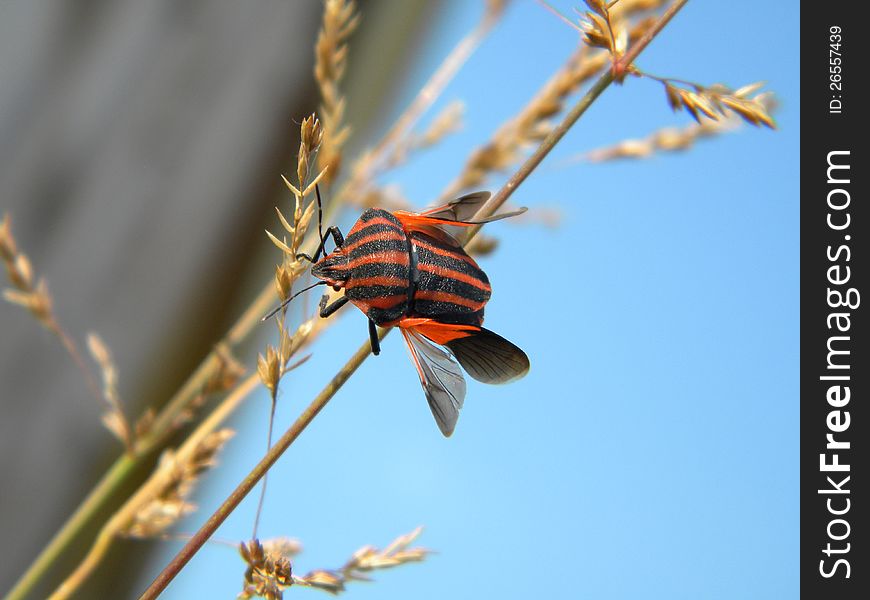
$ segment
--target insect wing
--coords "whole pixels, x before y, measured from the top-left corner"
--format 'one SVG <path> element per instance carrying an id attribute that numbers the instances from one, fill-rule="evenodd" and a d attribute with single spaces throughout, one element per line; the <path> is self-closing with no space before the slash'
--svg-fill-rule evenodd
<path id="1" fill-rule="evenodd" d="M 487 191 L 479 191 L 464 195 L 444 205 L 427 210 L 421 213 L 421 216 L 448 220 L 462 222 L 468 221 L 473 218 L 483 204 L 490 198 L 491 194 Z"/>
<path id="2" fill-rule="evenodd" d="M 515 211 L 500 214 L 480 219 L 473 219 L 477 212 L 490 197 L 490 192 L 481 191 L 468 194 L 456 199 L 445 205 L 433 208 L 418 214 L 405 211 L 398 211 L 394 214 L 408 231 L 419 231 L 440 240 L 456 246 L 461 245 L 455 239 L 461 232 L 461 228 L 484 224 L 525 213 L 527 209 L 523 207 Z"/>
<path id="3" fill-rule="evenodd" d="M 450 223 L 467 226 L 486 223 L 523 214 L 528 210 L 524 207 L 507 213 L 502 213 L 479 219 L 474 218 L 480 209 L 491 196 L 490 192 L 482 191 L 468 194 L 454 200 L 445 205 L 425 211 L 419 215 L 432 219 L 444 220 Z"/>
<path id="4" fill-rule="evenodd" d="M 484 383 L 493 384 L 509 383 L 526 375 L 530 368 L 529 358 L 520 348 L 497 334 L 484 328 L 480 328 L 470 334 L 446 342 L 447 346 L 468 374 L 475 379 Z"/>
<path id="5" fill-rule="evenodd" d="M 448 437 L 453 433 L 466 392 L 466 384 L 459 366 L 447 350 L 434 344 L 412 328 L 401 328 L 404 337 L 415 365 L 429 405 L 437 424 L 444 436 Z"/>

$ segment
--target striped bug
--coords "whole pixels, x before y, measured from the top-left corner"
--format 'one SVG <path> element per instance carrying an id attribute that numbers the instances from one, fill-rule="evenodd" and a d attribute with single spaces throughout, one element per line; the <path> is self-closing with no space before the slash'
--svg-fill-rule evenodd
<path id="1" fill-rule="evenodd" d="M 334 226 L 322 234 L 322 209 L 319 213 L 320 244 L 313 257 L 302 253 L 296 257 L 313 263 L 312 274 L 321 281 L 314 285 L 330 285 L 335 291 L 344 290 L 344 295 L 329 303 L 326 294 L 320 301 L 320 317 L 327 318 L 350 301 L 367 316 L 372 352 L 379 355 L 380 345 L 376 327 L 398 327 L 403 334 L 437 425 L 445 437 L 452 434 L 467 391 L 459 364 L 473 378 L 484 383 L 501 384 L 523 377 L 530 368 L 529 359 L 522 350 L 507 340 L 483 327 L 484 307 L 491 295 L 491 287 L 487 276 L 448 230 L 485 223 L 520 214 L 526 209 L 478 220 L 470 220 L 489 196 L 489 192 L 477 192 L 460 197 L 446 205 L 419 213 L 368 208 L 345 236 Z M 324 244 L 331 235 L 336 247 L 327 255 Z M 319 210 L 321 205 L 319 190 L 316 190 Z"/>

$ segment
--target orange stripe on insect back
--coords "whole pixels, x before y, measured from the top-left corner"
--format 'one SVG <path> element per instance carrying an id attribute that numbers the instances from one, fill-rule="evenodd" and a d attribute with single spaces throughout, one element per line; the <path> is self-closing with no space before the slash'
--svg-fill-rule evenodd
<path id="1" fill-rule="evenodd" d="M 478 278 L 472 276 L 458 271 L 442 267 L 439 265 L 421 263 L 417 265 L 418 270 L 434 274 L 441 277 L 453 279 L 473 286 L 477 288 L 488 292 L 491 291 L 491 286 Z"/>
<path id="2" fill-rule="evenodd" d="M 406 239 L 406 237 L 404 233 L 398 230 L 392 230 L 388 231 L 380 231 L 366 236 L 350 244 L 345 244 L 342 248 L 343 252 L 347 254 L 351 251 L 366 243 L 374 241 L 382 241 L 393 240 L 402 241 Z"/>
<path id="3" fill-rule="evenodd" d="M 470 300 L 458 295 L 446 292 L 439 291 L 417 290 L 415 294 L 415 299 L 420 300 L 425 300 L 437 302 L 449 303 L 469 308 L 474 310 L 478 310 L 484 307 L 485 302 L 481 302 Z"/>
<path id="4" fill-rule="evenodd" d="M 346 286 L 347 289 L 351 289 L 359 287 L 373 286 L 396 287 L 407 287 L 409 283 L 407 279 L 393 276 L 372 276 L 374 277 L 351 278 Z"/>
<path id="5" fill-rule="evenodd" d="M 465 337 L 472 335 L 481 329 L 473 325 L 451 324 L 442 323 L 432 319 L 426 318 L 405 318 L 398 322 L 396 325 L 402 329 L 411 329 L 415 330 L 425 337 L 438 344 L 443 345 L 453 340 Z"/>
<path id="6" fill-rule="evenodd" d="M 407 295 L 404 294 L 397 295 L 383 296 L 372 298 L 351 301 L 356 305 L 362 307 L 376 308 L 384 310 L 390 309 L 395 307 L 402 303 L 407 301 Z"/>
<path id="7" fill-rule="evenodd" d="M 363 264 L 381 263 L 385 263 L 405 265 L 409 264 L 409 256 L 407 252 L 378 252 L 373 254 L 358 257 L 346 263 L 345 267 L 351 270 L 356 267 Z"/>

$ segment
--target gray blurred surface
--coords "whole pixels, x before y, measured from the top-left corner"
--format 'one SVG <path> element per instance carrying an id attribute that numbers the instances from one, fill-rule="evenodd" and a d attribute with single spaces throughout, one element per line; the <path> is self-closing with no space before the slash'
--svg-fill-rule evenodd
<path id="1" fill-rule="evenodd" d="M 9 212 L 19 247 L 30 256 L 37 274 L 47 277 L 59 319 L 81 344 L 87 331 L 97 331 L 109 345 L 120 369 L 122 398 L 136 408 L 171 394 L 255 293 L 237 282 L 263 280 L 270 265 L 251 262 L 265 248 L 262 233 L 281 194 L 278 173 L 290 171 L 298 137 L 296 120 L 316 107 L 312 77 L 313 43 L 322 8 L 319 1 L 261 0 L 246 3 L 139 0 L 66 2 L 17 0 L 0 2 L 0 212 Z M 9 588 L 117 455 L 119 446 L 99 424 L 100 407 L 57 342 L 20 308 L 0 304 L 0 533 L 6 541 L 0 553 L 0 592 Z M 363 20 L 352 64 L 359 71 L 349 83 L 359 99 L 350 113 L 365 123 L 376 115 L 386 86 L 366 87 L 359 72 L 369 69 L 384 83 L 409 55 L 383 51 L 412 40 L 423 21 L 422 1 L 403 3 L 367 3 L 362 6 L 382 16 Z M 86 593 L 95 597 L 116 586 L 105 576 Z M 404 26 L 386 27 L 387 15 Z"/>

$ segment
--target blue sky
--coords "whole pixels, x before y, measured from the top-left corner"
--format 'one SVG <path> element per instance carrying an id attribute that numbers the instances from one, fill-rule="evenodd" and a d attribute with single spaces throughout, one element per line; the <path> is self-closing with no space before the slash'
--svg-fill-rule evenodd
<path id="1" fill-rule="evenodd" d="M 381 546 L 418 525 L 426 525 L 420 543 L 438 552 L 425 562 L 375 574 L 376 583 L 353 585 L 346 598 L 781 598 L 798 596 L 799 92 L 798 2 L 691 2 L 638 61 L 649 72 L 735 87 L 763 79 L 779 98 L 778 131 L 747 129 L 701 143 L 691 151 L 638 161 L 591 164 L 566 160 L 590 149 L 690 121 L 686 114 L 672 115 L 659 85 L 635 80 L 610 88 L 513 198 L 518 205 L 558 207 L 563 217 L 558 229 L 497 223 L 487 228 L 502 241 L 497 253 L 480 261 L 494 285 L 486 325 L 524 348 L 533 366 L 527 378 L 506 387 L 471 382 L 455 435 L 445 440 L 437 430 L 399 335 L 388 336 L 380 356 L 368 361 L 273 469 L 260 535 L 300 537 L 306 548 L 293 565 L 297 572 L 338 565 L 365 543 Z M 422 205 L 434 198 L 459 169 L 469 149 L 481 144 L 501 122 L 520 109 L 573 49 L 577 35 L 534 2 L 518 0 L 435 108 L 457 98 L 466 101 L 465 129 L 389 179 Z M 311 361 L 284 381 L 277 420 L 281 432 L 366 337 L 365 319 L 352 306 L 318 342 Z M 265 433 L 267 397 L 262 393 L 236 423 L 239 433 L 197 500 L 209 514 L 260 457 Z M 228 596 L 240 588 L 242 564 L 234 550 L 207 545 L 169 588 L 166 598 Z M 479 3 L 454 1 L 439 19 L 394 110 L 400 110 L 443 56 L 479 16 Z M 252 495 L 218 532 L 233 541 L 249 537 L 256 501 Z M 170 544 L 152 566 L 154 573 L 178 547 Z M 207 515 L 202 511 L 184 523 L 195 529 Z M 573 12 L 570 2 L 553 2 L 565 15 Z"/>

